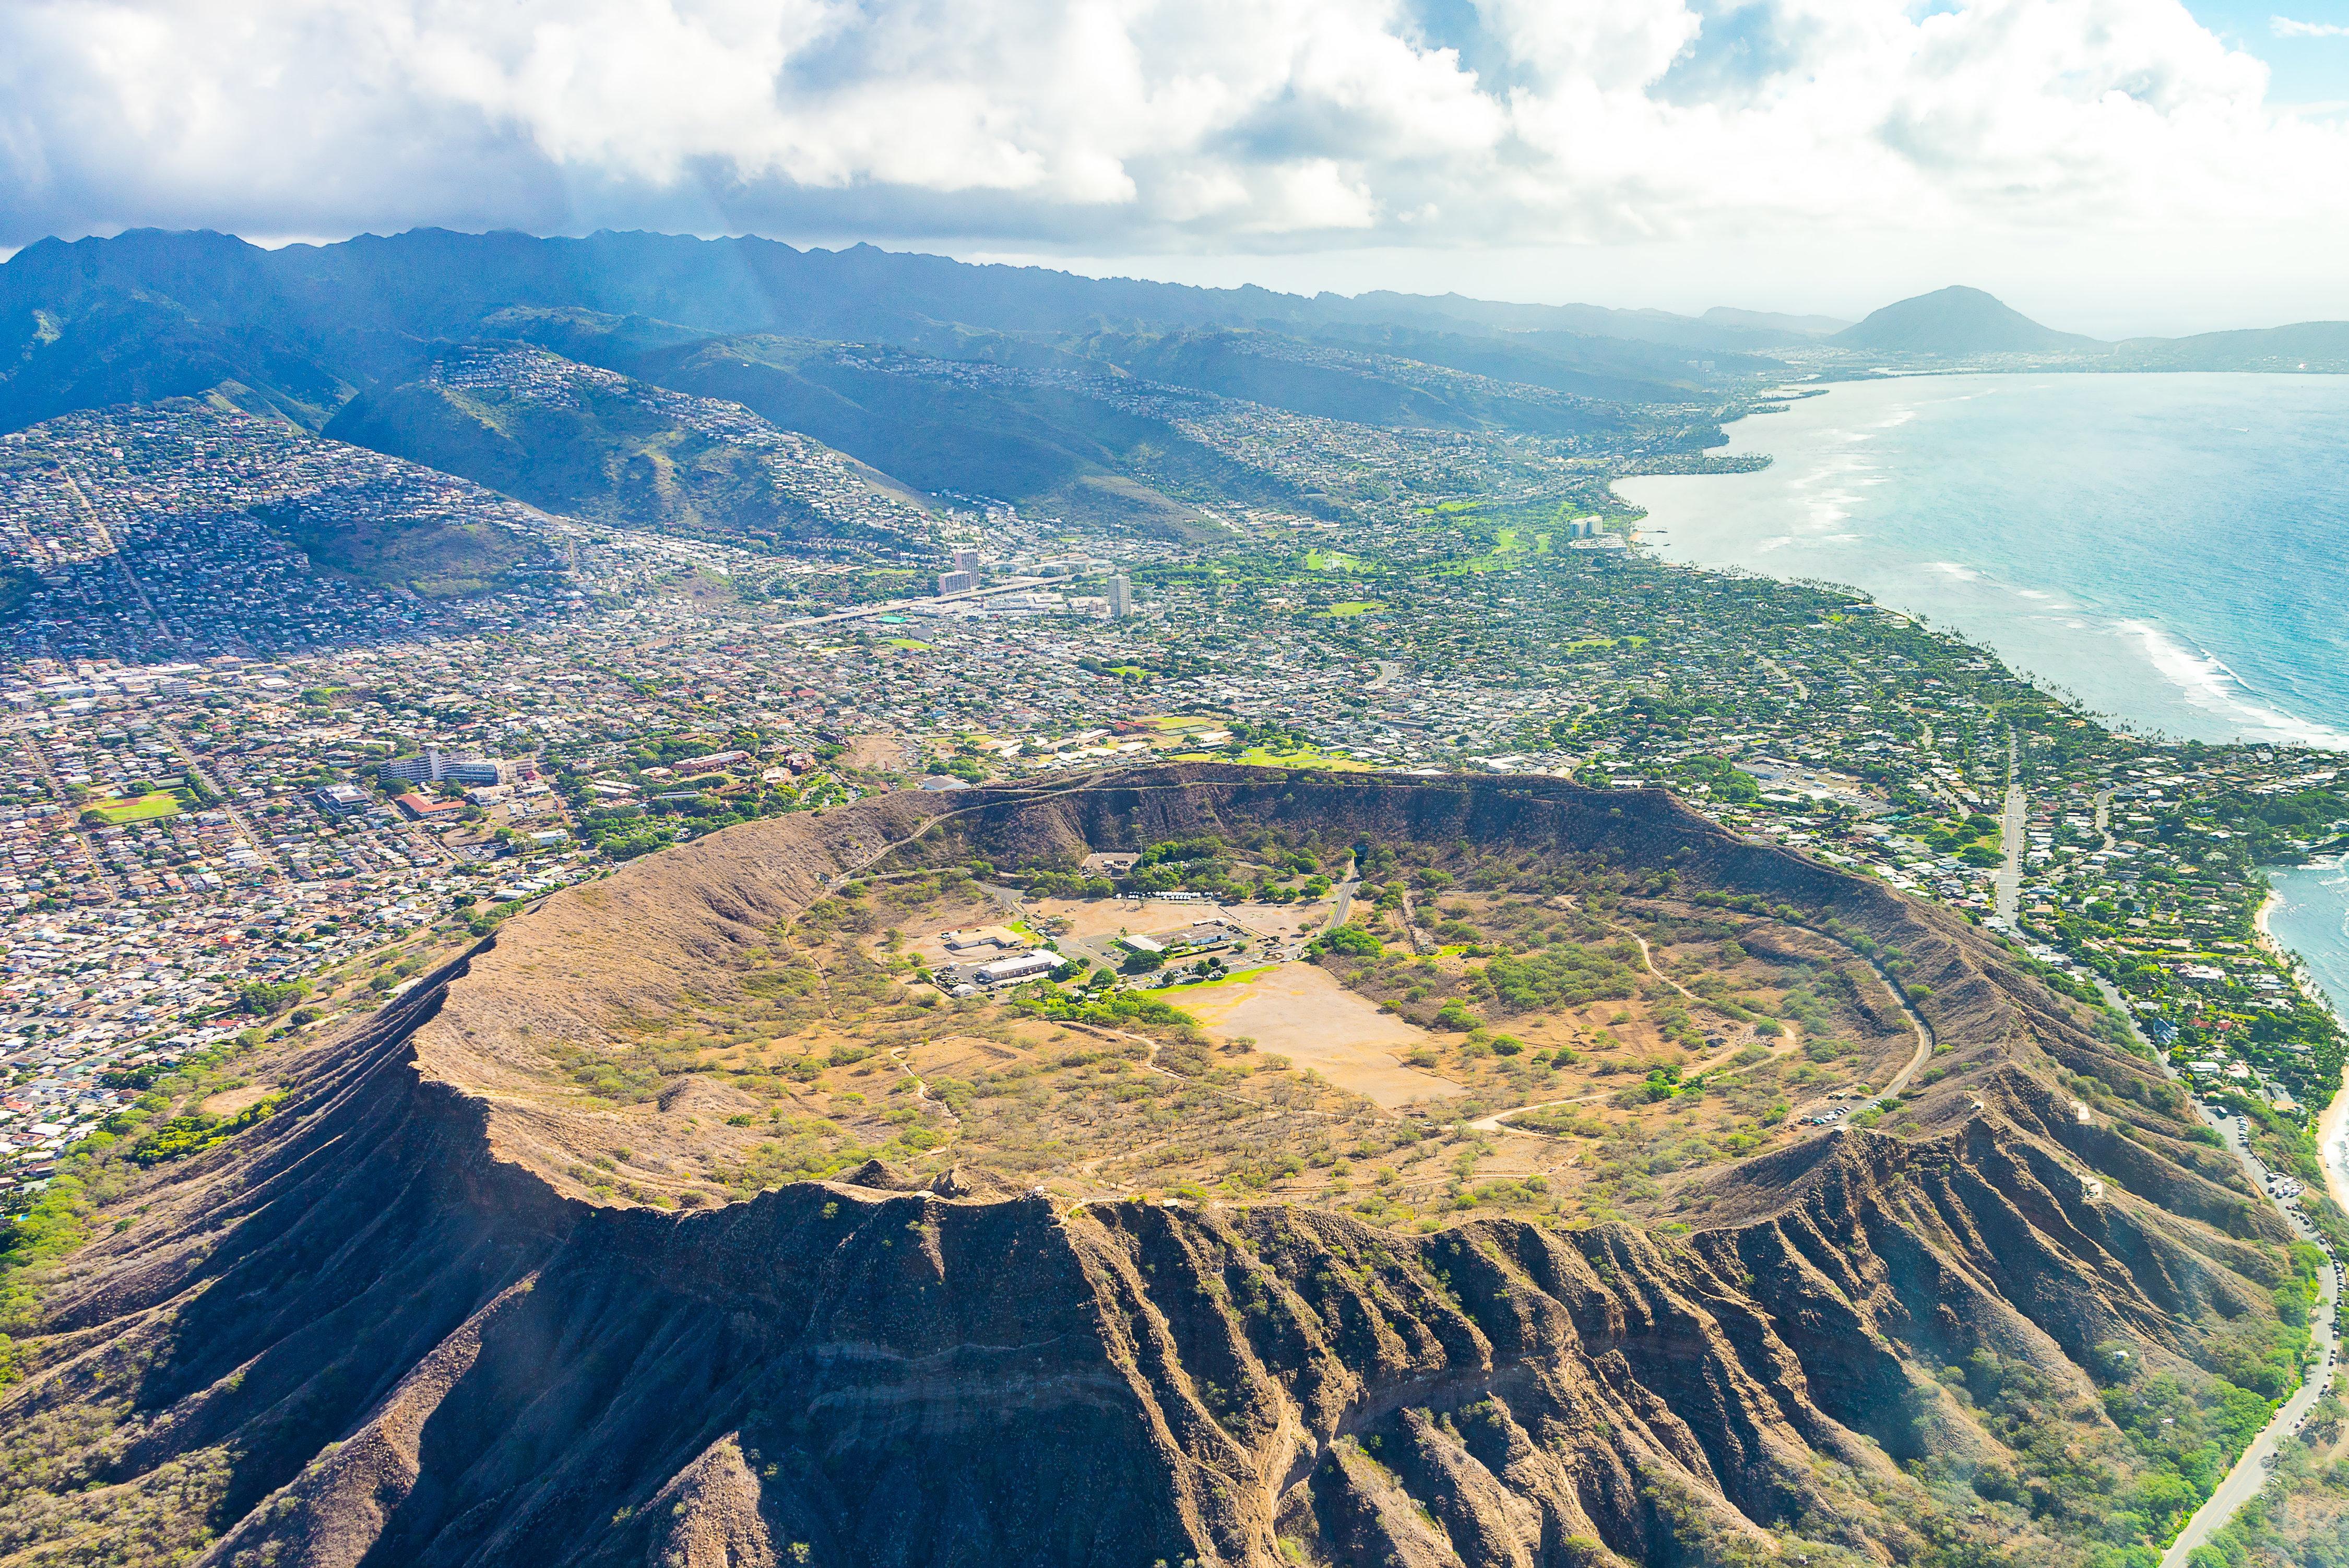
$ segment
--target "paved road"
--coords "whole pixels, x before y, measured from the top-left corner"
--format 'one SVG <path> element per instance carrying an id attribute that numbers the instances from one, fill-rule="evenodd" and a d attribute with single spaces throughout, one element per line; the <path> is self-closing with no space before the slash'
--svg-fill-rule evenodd
<path id="1" fill-rule="evenodd" d="M 2161 1559 L 2162 1568 L 2182 1568 L 2195 1548 L 2204 1543 L 2266 1485 L 2271 1460 L 2339 1373 L 2333 1322 L 2341 1290 L 2339 1276 L 2331 1265 L 2320 1273 L 2321 1299 L 2312 1321 L 2312 1338 L 2318 1358 L 2311 1375 L 2247 1448 L 2210 1498 L 2195 1512 Z M 2327 1186 L 2336 1202 L 2349 1207 L 2349 1146 L 2344 1145 L 2344 1119 L 2349 1119 L 2349 1075 L 2345 1075 L 2344 1092 L 2337 1092 L 2320 1121 L 2319 1148 Z M 2263 1171 L 2246 1146 L 2241 1118 L 2216 1118 L 2198 1099 L 2197 1115 L 2217 1128 L 2255 1186 L 2264 1187 Z M 2095 983 L 2106 1000 L 2129 1021 L 2132 1033 L 2139 1033 L 2123 995 L 2099 976 Z M 2289 1206 L 2278 1202 L 2276 1206 L 2299 1238 L 2322 1246 L 2320 1239 Z M 2166 1074 L 2175 1077 L 2165 1056 L 2156 1055 Z"/>
<path id="2" fill-rule="evenodd" d="M 1344 877 L 1335 889 L 1335 897 L 1330 915 L 1325 923 L 1325 928 L 1333 930 L 1346 923 L 1350 915 L 1351 902 L 1360 881 L 1359 861 L 1350 856 L 1349 865 Z"/>
<path id="3" fill-rule="evenodd" d="M 1995 913 L 2012 924 L 2018 918 L 2027 810 L 2026 796 L 2020 784 L 2009 783 L 2002 820 L 2002 832 L 2004 858 L 1995 879 Z"/>
<path id="4" fill-rule="evenodd" d="M 900 614 L 911 607 L 967 601 L 1019 591 L 1066 579 L 1012 577 L 988 586 L 935 595 L 893 600 L 780 624 L 782 629 L 797 629 L 855 620 L 895 613 Z"/>
<path id="5" fill-rule="evenodd" d="M 164 719 L 155 715 L 154 721 L 156 730 L 175 753 L 188 774 L 202 783 L 215 798 L 215 804 L 226 815 L 255 853 L 262 858 L 273 876 L 283 881 L 288 873 L 266 837 L 257 831 L 235 802 L 234 792 L 223 787 L 218 778 L 202 767 L 196 754 Z M 436 842 L 431 847 L 436 857 L 447 861 L 449 857 Z"/>
<path id="6" fill-rule="evenodd" d="M 1878 966 L 1878 975 L 1909 1022 L 1917 1039 L 1917 1048 L 1909 1059 L 1886 1085 L 1879 1098 L 1889 1098 L 1902 1093 L 1915 1075 L 1923 1068 L 1932 1056 L 1936 1041 L 1930 1027 L 1910 1005 L 1889 975 Z"/>
<path id="7" fill-rule="evenodd" d="M 1994 881 L 1995 913 L 2011 924 L 2017 919 L 2027 818 L 2027 800 L 2023 790 L 2015 778 L 2016 741 L 2013 732 L 2009 730 L 2008 781 L 2001 824 L 2003 861 Z"/>
<path id="8" fill-rule="evenodd" d="M 2193 1549 L 2203 1544 L 2266 1486 L 2273 1456 L 2298 1429 L 2337 1372 L 2333 1323 L 2340 1288 L 2337 1274 L 2329 1266 L 2319 1273 L 2322 1296 L 2312 1321 L 2312 1343 L 2318 1358 L 2311 1374 L 2246 1449 L 2209 1499 L 2195 1513 L 2162 1558 L 2162 1568 L 2182 1568 Z M 2258 1170 L 2244 1144 L 2240 1118 L 2229 1118 L 2225 1130 L 2228 1143 L 2257 1181 Z M 2338 1137 L 2327 1140 L 2325 1162 L 2328 1183 L 2338 1196 L 2344 1189 L 2339 1168 Z M 2317 1237 L 2289 1208 L 2278 1205 L 2302 1240 L 2316 1243 Z"/>
<path id="9" fill-rule="evenodd" d="M 1902 1093 L 1915 1075 L 1931 1059 L 1937 1040 L 1930 1026 L 1909 1002 L 1890 975 L 1872 958 L 1868 960 L 1909 1023 L 1917 1044 L 1910 1057 L 1879 1091 L 1849 1104 L 1848 1109 L 1860 1110 Z M 1793 1114 L 1798 1119 L 1820 1114 L 1840 1096 L 1832 1096 L 1798 1106 Z"/>

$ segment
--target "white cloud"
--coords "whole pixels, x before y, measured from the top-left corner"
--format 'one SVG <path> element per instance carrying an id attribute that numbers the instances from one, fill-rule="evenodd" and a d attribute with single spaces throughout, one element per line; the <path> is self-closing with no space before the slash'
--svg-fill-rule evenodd
<path id="1" fill-rule="evenodd" d="M 1929 11 L 1882 0 L 1491 0 L 1420 15 L 1413 0 L 18 0 L 0 10 L 0 243 L 148 223 L 319 235 L 428 222 L 569 231 L 597 224 L 985 239 L 1051 250 L 1729 241 L 1794 232 L 2126 229 L 2295 221 L 2349 213 L 2349 139 L 2339 127 L 2270 108 L 2264 66 L 2199 27 L 2178 0 L 1973 0 Z M 2278 31 L 2310 36 L 2344 29 L 2276 19 Z"/>
<path id="2" fill-rule="evenodd" d="M 2285 37 L 2349 37 L 2349 25 L 2304 22 L 2278 15 L 2271 17 L 2271 27 L 2276 36 Z"/>

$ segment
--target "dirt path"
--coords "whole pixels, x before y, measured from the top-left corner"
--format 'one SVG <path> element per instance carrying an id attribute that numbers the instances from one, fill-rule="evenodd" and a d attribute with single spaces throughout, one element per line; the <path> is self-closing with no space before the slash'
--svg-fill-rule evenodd
<path id="1" fill-rule="evenodd" d="M 1416 955 L 1425 956 L 1436 952 L 1436 945 L 1428 933 L 1418 923 L 1416 907 L 1409 890 L 1405 888 L 1402 892 L 1401 912 L 1403 917 L 1407 937 Z"/>
<path id="2" fill-rule="evenodd" d="M 1470 1129 L 1485 1131 L 1508 1131 L 1540 1137 L 1556 1137 L 1532 1129 L 1503 1125 L 1506 1118 L 1528 1112 L 1568 1105 L 1586 1103 L 1604 1098 L 1609 1091 L 1602 1090 L 1571 1097 L 1528 1103 L 1497 1111 L 1469 1122 Z"/>
<path id="3" fill-rule="evenodd" d="M 1651 975 L 1670 987 L 1693 1005 L 1710 1008 L 1712 1004 L 1664 973 L 1656 965 L 1649 942 L 1634 930 L 1593 915 L 1610 928 L 1630 938 L 1639 946 L 1644 967 Z M 1773 1054 L 1784 1055 L 1788 1050 L 1799 1048 L 1802 1026 L 1795 1021 L 1780 1019 L 1778 1023 L 1787 1043 Z"/>

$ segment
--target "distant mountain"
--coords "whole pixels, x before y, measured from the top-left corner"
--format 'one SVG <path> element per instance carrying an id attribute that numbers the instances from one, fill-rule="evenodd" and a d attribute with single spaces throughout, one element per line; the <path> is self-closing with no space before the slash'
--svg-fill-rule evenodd
<path id="1" fill-rule="evenodd" d="M 1717 306 L 1708 309 L 1700 320 L 1724 327 L 1772 333 L 1785 333 L 1806 337 L 1826 336 L 1854 325 L 1840 318 L 1816 315 L 1793 315 Z"/>
<path id="2" fill-rule="evenodd" d="M 2114 348 L 2115 366 L 2127 369 L 2341 373 L 2349 370 L 2349 321 L 2300 323 L 2273 328 L 2214 332 L 2174 339 L 2143 338 L 2124 340 Z"/>
<path id="3" fill-rule="evenodd" d="M 1950 356 L 2099 349 L 2107 346 L 2093 338 L 2054 331 L 2029 319 L 1982 290 L 1953 286 L 1887 305 L 1826 340 L 1834 346 L 1878 352 Z"/>
<path id="4" fill-rule="evenodd" d="M 1292 338 L 1258 332 L 1196 331 L 1161 335 L 1105 335 L 1082 342 L 1083 352 L 1143 379 L 1354 423 L 1460 430 L 1496 428 L 1566 437 L 1619 425 L 1620 411 L 1606 403 L 1550 394 L 1516 377 L 1499 379 L 1431 372 L 1424 363 L 1360 354 L 1300 351 Z M 1676 390 L 1651 383 L 1640 389 L 1650 396 L 1674 397 Z"/>
<path id="5" fill-rule="evenodd" d="M 1776 373 L 1778 361 L 1713 345 L 1755 335 L 1663 315 L 1404 296 L 1299 296 L 1255 288 L 1212 290 L 880 251 L 800 251 L 772 241 L 606 232 L 573 240 L 429 231 L 269 251 L 222 234 L 132 232 L 112 239 L 36 242 L 0 266 L 0 431 L 80 408 L 203 394 L 460 473 L 548 509 L 691 532 L 819 533 L 732 445 L 678 433 L 647 400 L 589 390 L 563 404 L 450 388 L 437 372 L 454 349 L 523 343 L 657 387 L 739 399 L 783 429 L 803 431 L 907 484 L 1176 531 L 1196 520 L 1186 486 L 1315 511 L 1335 501 L 1233 461 L 1104 384 L 1148 380 L 1348 422 L 1464 432 L 1494 430 L 1578 438 L 1638 422 L 1637 406 L 1698 403 L 1715 377 Z M 933 374 L 942 360 L 1055 375 Z M 1695 335 L 1704 347 L 1625 336 L 1644 322 L 1661 336 Z M 930 369 L 886 361 L 888 352 L 926 358 Z"/>
<path id="6" fill-rule="evenodd" d="M 1375 291 L 1350 297 L 1324 294 L 1310 302 L 1321 317 L 1334 321 L 1370 321 L 1458 332 L 1467 326 L 1504 335 L 1539 333 L 1612 339 L 1726 353 L 1752 353 L 1796 343 L 1812 334 L 1768 325 L 1685 316 L 1660 310 L 1614 308 L 1576 304 L 1555 305 L 1483 301 L 1454 294 L 1433 297 Z"/>
<path id="7" fill-rule="evenodd" d="M 1544 361 L 1585 371 L 1616 396 L 1678 400 L 1694 368 L 1673 347 L 1731 351 L 1767 346 L 1762 336 L 1664 315 L 1391 294 L 1297 296 L 1253 287 L 1215 289 L 956 261 L 858 245 L 841 251 L 799 250 L 773 241 L 603 232 L 579 239 L 423 231 L 267 251 L 227 235 L 137 231 L 109 239 L 36 242 L 0 268 L 0 428 L 16 428 L 68 408 L 200 391 L 230 378 L 313 427 L 357 390 L 414 378 L 440 344 L 495 336 L 494 318 L 521 311 L 554 333 L 567 312 L 633 323 L 640 351 L 687 339 L 748 334 L 905 346 L 957 357 L 973 334 L 1045 344 L 1102 333 L 1138 337 L 1217 330 L 1350 334 L 1367 325 L 1496 342 L 1526 332 L 1551 335 Z M 1628 355 L 1607 345 L 1624 339 L 1649 341 Z M 1578 366 L 1569 339 L 1591 346 Z"/>

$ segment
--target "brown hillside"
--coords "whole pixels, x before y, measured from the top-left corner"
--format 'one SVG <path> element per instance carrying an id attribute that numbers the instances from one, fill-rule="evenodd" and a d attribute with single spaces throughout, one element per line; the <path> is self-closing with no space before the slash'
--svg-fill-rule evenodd
<path id="1" fill-rule="evenodd" d="M 293 1061 L 286 1107 L 233 1143 L 168 1167 L 46 1285 L 22 1382 L 1 1394 L 0 1563 L 587 1564 L 1513 1564 L 1801 1561 L 2079 1563 L 2142 1460 L 2102 1413 L 2099 1390 L 2150 1375 L 2203 1390 L 2223 1344 L 2272 1328 L 2285 1234 L 2240 1180 L 2190 1140 L 2166 1084 L 1963 923 L 1859 879 L 1724 834 L 1658 793 L 1593 793 L 1559 781 L 1390 779 L 1197 767 L 952 797 L 904 795 L 733 829 L 554 898 L 353 1033 Z M 1051 864 L 1185 834 L 1289 823 L 1362 839 L 1499 847 L 1563 863 L 1674 872 L 1658 896 L 1761 899 L 1787 930 L 1897 953 L 1951 1070 L 1920 1096 L 1909 1134 L 1828 1130 L 1686 1181 L 1670 1228 L 1481 1218 L 1408 1235 L 1299 1204 L 1057 1203 L 978 1171 L 862 1169 L 695 1211 L 595 1196 L 594 1160 L 617 1161 L 650 1196 L 693 1191 L 702 1162 L 733 1158 L 724 1084 L 679 1078 L 679 1103 L 626 1111 L 548 1078 L 549 1052 L 613 1038 L 712 989 L 842 878 L 969 861 Z M 2020 1389 L 2111 1494 L 2034 1501 Z"/>

